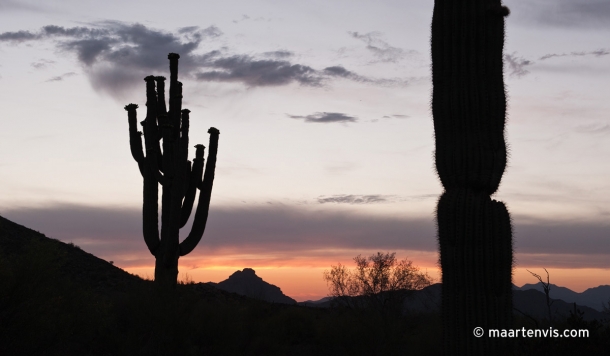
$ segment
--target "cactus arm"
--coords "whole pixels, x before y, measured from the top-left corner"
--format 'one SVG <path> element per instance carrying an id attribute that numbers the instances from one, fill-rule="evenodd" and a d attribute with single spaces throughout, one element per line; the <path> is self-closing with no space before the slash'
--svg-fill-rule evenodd
<path id="1" fill-rule="evenodd" d="M 155 254 L 160 242 L 158 228 L 158 182 L 149 170 L 143 169 L 146 173 L 144 176 L 143 203 L 143 236 L 146 244 L 151 254 L 155 255 Z"/>
<path id="2" fill-rule="evenodd" d="M 219 136 L 219 132 L 216 128 L 212 127 L 208 131 L 210 135 L 208 158 L 205 170 L 204 179 L 199 187 L 200 191 L 197 210 L 196 211 L 193 224 L 191 231 L 185 240 L 180 245 L 180 256 L 183 256 L 191 252 L 199 242 L 205 230 L 208 214 L 214 177 Z"/>
<path id="3" fill-rule="evenodd" d="M 186 159 L 185 166 L 185 175 L 190 181 L 190 177 L 192 169 L 192 165 L 191 161 L 187 160 Z M 185 197 L 189 187 L 189 181 L 188 181 L 184 184 L 183 189 L 184 187 L 182 194 L 182 200 Z"/>
<path id="4" fill-rule="evenodd" d="M 165 189 L 164 192 L 164 217 L 169 214 L 167 233 L 171 240 L 169 243 L 177 249 L 179 241 L 178 237 L 182 213 L 182 203 L 184 196 L 187 179 L 185 168 L 185 163 L 187 160 L 187 155 L 182 153 L 183 149 L 189 150 L 184 147 L 183 142 L 188 143 L 188 133 L 189 119 L 188 110 L 182 111 L 182 83 L 177 80 L 178 74 L 178 61 L 179 55 L 175 54 L 167 55 L 170 60 L 170 97 L 169 126 L 172 128 L 167 141 L 164 137 L 164 154 L 169 158 L 164 165 L 171 173 L 172 185 L 169 196 L 165 202 Z M 181 133 L 185 134 L 181 138 Z"/>
<path id="5" fill-rule="evenodd" d="M 173 131 L 174 136 L 173 137 L 173 141 L 178 141 L 180 137 L 181 132 L 179 128 L 181 127 L 182 107 L 182 97 L 183 99 L 182 90 L 183 84 L 177 80 L 176 86 L 174 102 L 174 106 L 172 114 L 170 117 L 172 121 L 172 125 L 177 129 Z"/>
<path id="6" fill-rule="evenodd" d="M 197 188 L 200 186 L 202 179 L 204 163 L 204 145 L 196 145 L 196 156 L 193 160 L 193 164 L 191 172 L 190 172 L 188 185 L 182 207 L 180 228 L 184 227 L 188 220 L 191 214 Z"/>
<path id="7" fill-rule="evenodd" d="M 156 76 L 155 81 L 157 85 L 157 115 L 158 125 L 160 126 L 164 124 L 163 119 L 167 117 L 167 113 L 165 101 L 165 77 L 161 76 Z M 156 146 L 157 148 L 157 152 L 161 152 L 161 148 L 159 142 L 162 138 L 162 133 L 158 131 L 157 138 L 157 142 Z M 162 159 L 162 155 L 158 155 L 158 166 L 160 171 L 163 172 Z"/>
<path id="8" fill-rule="evenodd" d="M 141 137 L 142 133 L 137 130 L 137 111 L 138 105 L 134 104 L 130 104 L 124 107 L 128 114 L 129 129 L 130 143 L 130 147 L 132 156 L 136 162 L 142 162 L 144 159 L 142 148 L 142 141 Z"/>
<path id="9" fill-rule="evenodd" d="M 155 76 L 149 76 L 145 78 L 146 84 L 147 104 L 147 117 L 143 122 L 146 151 L 146 160 L 148 169 L 150 169 L 157 182 L 165 186 L 169 184 L 168 180 L 161 172 L 159 168 L 160 157 L 162 156 L 159 145 L 158 139 L 159 135 L 157 121 L 157 112 L 158 108 L 157 103 L 157 94 L 155 90 Z"/>
<path id="10" fill-rule="evenodd" d="M 178 158 L 180 162 L 184 162 L 184 161 L 188 160 L 189 129 L 190 123 L 190 119 L 189 114 L 191 110 L 185 109 L 181 111 L 181 124 L 180 128 L 181 132 L 179 140 L 179 154 Z"/>
<path id="11" fill-rule="evenodd" d="M 144 174 L 144 162 L 145 158 L 142 149 L 142 132 L 137 131 L 137 113 L 136 109 L 138 108 L 138 104 L 129 104 L 125 106 L 125 109 L 128 113 L 129 132 L 130 140 L 130 148 L 132 156 L 137 163 L 140 172 L 143 177 Z"/>
<path id="12" fill-rule="evenodd" d="M 158 192 L 157 181 L 147 164 L 147 160 L 142 151 L 142 142 L 141 137 L 142 133 L 137 131 L 137 117 L 136 110 L 138 106 L 135 104 L 128 104 L 125 108 L 128 112 L 129 127 L 130 135 L 130 146 L 132 155 L 138 164 L 140 172 L 144 179 L 143 206 L 143 234 L 145 242 L 149 250 L 153 255 L 159 244 L 157 213 L 158 205 L 157 207 Z"/>
<path id="13" fill-rule="evenodd" d="M 156 75 L 155 80 L 157 84 L 157 105 L 158 115 L 160 116 L 167 115 L 167 112 L 165 100 L 165 82 L 166 78 L 162 76 L 157 76 Z"/>
<path id="14" fill-rule="evenodd" d="M 171 53 L 167 56 L 170 62 L 170 73 L 169 106 L 169 116 L 170 124 L 174 127 L 179 127 L 180 115 L 181 95 L 181 88 L 182 84 L 178 82 L 178 59 L 181 57 L 175 53 Z M 173 138 L 177 138 L 178 132 L 175 132 Z"/>

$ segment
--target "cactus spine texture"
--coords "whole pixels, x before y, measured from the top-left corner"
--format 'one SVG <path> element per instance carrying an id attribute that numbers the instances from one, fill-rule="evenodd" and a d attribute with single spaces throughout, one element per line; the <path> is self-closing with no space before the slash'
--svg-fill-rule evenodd
<path id="1" fill-rule="evenodd" d="M 165 101 L 165 78 L 151 76 L 145 77 L 146 85 L 147 109 L 146 118 L 142 123 L 146 155 L 142 149 L 142 133 L 137 130 L 137 104 L 130 104 L 124 107 L 128 114 L 131 153 L 137 163 L 144 181 L 143 204 L 143 236 L 148 249 L 156 257 L 155 272 L 155 283 L 166 288 L 174 288 L 177 282 L 179 257 L 190 253 L 199 242 L 204 232 L 207 220 L 214 176 L 219 135 L 219 131 L 213 127 L 208 130 L 210 136 L 208 160 L 204 175 L 204 146 L 196 145 L 196 152 L 192 165 L 188 159 L 189 109 L 182 109 L 182 83 L 178 81 L 178 54 L 169 53 L 170 69 L 169 111 L 167 111 Z M 201 190 L 191 232 L 181 243 L 179 240 L 179 229 L 185 225 L 191 214 L 197 189 Z M 161 235 L 158 228 L 158 184 L 162 185 Z"/>
<path id="2" fill-rule="evenodd" d="M 433 83 L 432 108 L 436 143 L 435 160 L 437 172 L 445 190 L 438 202 L 437 210 L 438 236 L 443 287 L 442 296 L 443 349 L 446 355 L 500 355 L 511 351 L 508 339 L 487 338 L 489 328 L 507 329 L 512 327 L 512 231 L 509 213 L 503 203 L 491 199 L 490 195 L 497 191 L 506 165 L 506 147 L 504 137 L 506 102 L 503 73 L 504 17 L 508 15 L 508 9 L 502 6 L 500 0 L 435 0 L 433 15 L 431 40 Z M 475 327 L 482 327 L 486 335 L 478 338 L 472 334 Z"/>

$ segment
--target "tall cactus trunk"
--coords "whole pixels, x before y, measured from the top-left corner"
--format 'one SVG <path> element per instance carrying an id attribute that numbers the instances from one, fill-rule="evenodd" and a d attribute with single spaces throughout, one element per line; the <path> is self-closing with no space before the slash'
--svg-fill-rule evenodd
<path id="1" fill-rule="evenodd" d="M 490 195 L 497 191 L 506 165 L 506 147 L 504 137 L 506 102 L 503 74 L 504 19 L 509 10 L 502 6 L 500 0 L 435 0 L 431 36 L 433 84 L 432 108 L 436 143 L 435 160 L 437 172 L 445 190 L 438 202 L 437 211 L 438 236 L 443 287 L 442 296 L 443 349 L 446 355 L 500 355 L 512 352 L 508 338 L 489 338 L 489 329 L 507 329 L 512 327 L 512 231 L 509 213 L 503 203 L 491 199 Z M 479 326 L 485 335 L 476 338 L 473 330 Z"/>
<path id="2" fill-rule="evenodd" d="M 145 141 L 146 155 L 142 151 L 142 133 L 137 131 L 136 118 L 137 105 L 131 103 L 125 107 L 128 113 L 131 151 L 144 179 L 143 230 L 144 239 L 149 250 L 156 257 L 155 272 L 155 283 L 165 289 L 173 289 L 177 283 L 179 257 L 190 253 L 199 242 L 205 230 L 210 202 L 215 169 L 219 131 L 213 127 L 209 129 L 210 139 L 208 161 L 204 174 L 204 146 L 196 145 L 196 153 L 192 165 L 188 159 L 189 109 L 182 110 L 182 83 L 178 82 L 178 54 L 169 53 L 170 67 L 169 111 L 166 110 L 164 91 L 164 77 L 146 77 L 147 113 L 146 119 L 142 123 Z M 189 219 L 197 190 L 201 191 L 191 231 L 184 241 L 179 242 L 179 231 Z M 158 216 L 158 184 L 162 186 L 161 232 L 159 237 Z"/>

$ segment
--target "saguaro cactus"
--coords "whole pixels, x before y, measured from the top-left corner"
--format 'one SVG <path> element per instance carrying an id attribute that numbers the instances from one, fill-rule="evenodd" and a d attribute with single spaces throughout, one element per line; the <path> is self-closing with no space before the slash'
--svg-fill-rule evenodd
<path id="1" fill-rule="evenodd" d="M 510 352 L 509 339 L 488 338 L 489 328 L 507 329 L 512 327 L 512 231 L 509 213 L 503 203 L 491 199 L 490 195 L 497 191 L 506 165 L 506 147 L 504 137 L 506 102 L 503 74 L 504 19 L 509 10 L 502 6 L 500 0 L 435 0 L 433 16 L 431 41 L 433 84 L 432 108 L 436 143 L 435 160 L 437 172 L 445 190 L 438 202 L 437 210 L 438 236 L 443 287 L 442 294 L 443 347 L 445 354 L 466 355 L 498 355 Z M 476 337 L 473 330 L 477 327 L 483 328 L 484 336 Z"/>
<path id="2" fill-rule="evenodd" d="M 208 160 L 204 175 L 204 145 L 196 145 L 196 152 L 192 165 L 188 159 L 189 109 L 182 109 L 182 83 L 178 81 L 178 54 L 169 53 L 170 66 L 169 112 L 166 108 L 164 88 L 165 77 L 158 76 L 149 76 L 145 78 L 146 84 L 147 110 L 146 119 L 142 122 L 146 156 L 142 149 L 142 132 L 137 131 L 137 104 L 130 104 L 124 107 L 128 114 L 131 153 L 137 163 L 144 181 L 143 198 L 143 236 L 148 249 L 156 257 L 155 272 L 155 283 L 165 287 L 174 288 L 177 282 L 179 257 L 190 253 L 200 241 L 205 229 L 208 214 L 215 169 L 219 132 L 216 128 L 212 127 L 208 130 L 210 136 Z M 179 242 L 179 229 L 183 227 L 190 217 L 197 189 L 201 191 L 191 231 L 183 241 Z M 158 184 L 162 186 L 161 233 L 158 228 Z"/>

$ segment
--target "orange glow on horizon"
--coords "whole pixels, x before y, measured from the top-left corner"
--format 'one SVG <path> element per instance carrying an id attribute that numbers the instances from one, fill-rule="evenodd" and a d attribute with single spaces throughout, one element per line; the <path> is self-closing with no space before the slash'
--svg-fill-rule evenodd
<path id="1" fill-rule="evenodd" d="M 327 296 L 328 289 L 323 278 L 323 272 L 340 263 L 348 268 L 355 268 L 353 258 L 359 254 L 367 257 L 377 251 L 338 250 L 318 250 L 300 251 L 300 255 L 296 256 L 282 251 L 273 251 L 242 253 L 234 251 L 201 251 L 179 258 L 179 281 L 190 280 L 197 282 L 219 282 L 225 280 L 236 271 L 251 268 L 255 270 L 257 275 L 267 282 L 278 286 L 284 294 L 298 301 L 316 300 Z M 581 292 L 588 288 L 610 283 L 610 269 L 596 268 L 555 268 L 549 264 L 550 283 Z M 438 252 L 404 250 L 395 252 L 398 260 L 407 258 L 423 272 L 433 278 L 433 283 L 441 282 L 441 272 L 438 263 Z M 520 287 L 526 283 L 533 284 L 539 282 L 526 269 L 543 276 L 546 282 L 546 275 L 542 267 L 531 267 L 521 264 L 513 270 L 513 283 Z M 122 267 L 129 272 L 151 280 L 154 276 L 154 259 L 150 257 L 148 264 L 143 264 L 142 259 L 134 260 L 134 265 L 126 265 Z"/>
<path id="2" fill-rule="evenodd" d="M 219 282 L 225 280 L 236 271 L 245 268 L 253 268 L 258 276 L 268 283 L 278 286 L 284 294 L 298 301 L 317 300 L 327 296 L 328 289 L 322 277 L 324 269 L 330 269 L 330 265 L 323 267 L 286 266 L 282 267 L 272 266 L 255 266 L 242 264 L 238 266 L 214 266 L 192 269 L 180 267 L 179 281 L 190 280 L 197 282 Z M 609 275 L 610 269 L 567 269 L 547 268 L 550 275 L 550 283 L 568 288 L 576 292 L 582 292 L 586 289 L 600 285 L 610 284 Z M 513 275 L 513 283 L 519 287 L 526 283 L 534 284 L 539 281 L 523 268 L 515 268 Z M 125 268 L 129 272 L 151 280 L 154 276 L 154 265 L 145 267 Z M 440 282 L 440 271 L 437 266 L 419 266 L 421 272 L 427 272 L 429 276 L 433 278 L 435 284 Z M 542 268 L 528 268 L 529 270 L 542 276 L 546 282 L 546 274 Z M 350 268 L 354 267 L 350 264 L 346 264 Z"/>

